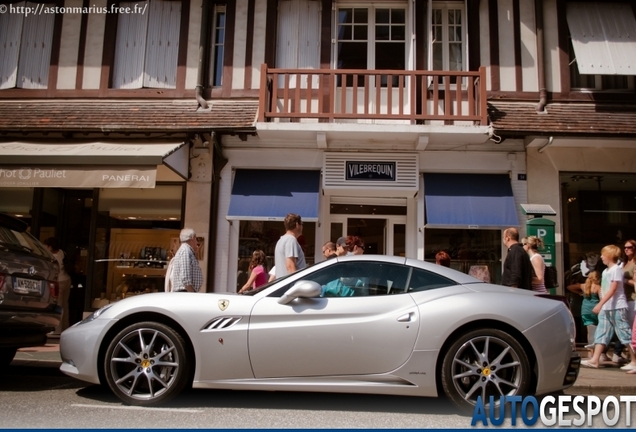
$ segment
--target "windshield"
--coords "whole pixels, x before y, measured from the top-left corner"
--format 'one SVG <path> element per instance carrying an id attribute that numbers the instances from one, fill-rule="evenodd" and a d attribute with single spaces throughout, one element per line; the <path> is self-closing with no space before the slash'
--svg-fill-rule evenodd
<path id="1" fill-rule="evenodd" d="M 51 259 L 51 255 L 45 247 L 40 242 L 27 232 L 16 231 L 5 227 L 0 227 L 0 245 L 1 245 L 15 251 L 24 251 L 29 252 Z"/>

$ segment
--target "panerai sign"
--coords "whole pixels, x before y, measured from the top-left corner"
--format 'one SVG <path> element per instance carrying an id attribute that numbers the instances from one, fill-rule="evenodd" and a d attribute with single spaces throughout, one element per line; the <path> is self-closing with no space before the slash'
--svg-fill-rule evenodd
<path id="1" fill-rule="evenodd" d="M 373 180 L 396 181 L 396 162 L 379 162 L 373 161 L 369 162 L 355 161 L 346 161 L 346 180 Z"/>
<path id="2" fill-rule="evenodd" d="M 73 166 L 61 167 L 44 166 L 16 167 L 6 167 L 0 167 L 0 187 L 88 187 L 117 188 L 124 187 L 147 188 L 154 188 L 156 179 L 156 167 L 125 168 L 121 167 L 77 167 Z"/>

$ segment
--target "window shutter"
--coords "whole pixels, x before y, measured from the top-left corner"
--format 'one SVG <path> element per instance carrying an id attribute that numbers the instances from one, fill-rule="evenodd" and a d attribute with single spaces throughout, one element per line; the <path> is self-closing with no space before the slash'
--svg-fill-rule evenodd
<path id="1" fill-rule="evenodd" d="M 0 89 L 12 88 L 16 86 L 17 80 L 17 73 L 20 44 L 24 16 L 13 14 L 5 13 L 0 15 Z M 15 5 L 16 6 L 24 6 L 24 1 Z"/>
<path id="2" fill-rule="evenodd" d="M 173 1 L 153 0 L 150 4 L 148 30 L 144 72 L 143 86 L 151 88 L 176 88 L 176 80 L 181 16 L 181 1 Z"/>
<path id="3" fill-rule="evenodd" d="M 46 89 L 48 84 L 48 72 L 49 72 L 55 14 L 26 15 L 23 22 L 18 67 L 18 76 L 16 86 L 21 88 L 30 89 Z M 36 8 L 38 4 L 32 3 L 26 3 L 30 8 Z"/>
<path id="4" fill-rule="evenodd" d="M 321 5 L 319 1 L 311 0 L 303 0 L 300 5 L 299 12 L 299 28 L 298 63 L 297 67 L 300 69 L 320 69 L 320 51 L 321 11 L 320 13 Z M 318 88 L 318 81 L 319 77 L 316 74 L 312 79 L 312 88 Z M 306 77 L 304 77 L 302 85 L 303 89 L 307 87 Z"/>
<path id="5" fill-rule="evenodd" d="M 143 77 L 144 55 L 145 51 L 149 12 L 145 14 L 137 13 L 119 14 L 118 18 L 113 79 L 112 88 L 125 89 L 141 88 L 143 83 Z M 122 2 L 119 6 L 134 8 L 135 3 L 142 5 L 148 2 Z"/>
<path id="6" fill-rule="evenodd" d="M 278 31 L 277 51 L 276 68 L 298 68 L 298 37 L 299 15 L 299 4 L 298 0 L 283 0 L 279 2 L 279 18 L 277 31 Z"/>

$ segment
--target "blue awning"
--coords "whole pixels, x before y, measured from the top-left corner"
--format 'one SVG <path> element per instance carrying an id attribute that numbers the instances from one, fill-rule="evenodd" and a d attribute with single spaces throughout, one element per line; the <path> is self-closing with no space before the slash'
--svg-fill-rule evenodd
<path id="1" fill-rule="evenodd" d="M 515 206 L 509 175 L 485 174 L 424 174 L 425 203 L 426 207 L 426 228 L 467 228 L 500 229 L 519 226 L 519 221 Z"/>
<path id="2" fill-rule="evenodd" d="M 318 215 L 320 176 L 320 171 L 308 170 L 272 170 L 236 169 L 227 220 L 283 220 L 288 213 L 295 213 L 300 215 L 303 220 L 310 221 L 318 221 Z"/>

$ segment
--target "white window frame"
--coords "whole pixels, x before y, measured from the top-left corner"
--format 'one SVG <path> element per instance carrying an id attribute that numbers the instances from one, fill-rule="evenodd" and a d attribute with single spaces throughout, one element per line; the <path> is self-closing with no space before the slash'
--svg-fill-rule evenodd
<path id="1" fill-rule="evenodd" d="M 375 69 L 375 43 L 377 42 L 375 38 L 375 13 L 376 9 L 404 9 L 405 15 L 405 40 L 400 42 L 404 42 L 404 60 L 405 70 L 410 70 L 413 63 L 409 57 L 412 52 L 412 35 L 413 33 L 410 2 L 405 0 L 404 2 L 396 2 L 392 3 L 382 2 L 363 3 L 355 2 L 341 1 L 334 4 L 332 44 L 332 68 L 337 68 L 338 58 L 337 46 L 340 41 L 338 38 L 338 11 L 341 9 L 353 8 L 352 9 L 368 9 L 367 34 L 367 70 L 371 70 Z"/>
<path id="2" fill-rule="evenodd" d="M 112 88 L 117 89 L 157 88 L 176 89 L 177 76 L 181 26 L 181 20 L 183 3 L 179 0 L 150 0 L 121 2 L 120 7 L 129 7 L 134 10 L 144 9 L 144 14 L 130 14 L 119 13 L 118 18 L 118 24 L 113 72 Z M 171 3 L 179 6 L 179 11 L 162 12 L 164 17 L 155 15 L 160 8 L 157 3 L 162 3 L 164 7 L 169 7 Z M 132 36 L 122 23 L 132 22 L 138 34 Z M 156 48 L 148 39 L 153 36 L 158 38 L 163 48 Z M 135 46 L 139 44 L 138 48 L 131 48 L 120 42 L 120 38 L 126 38 Z M 166 43 L 165 37 L 175 38 L 176 43 Z M 165 15 L 173 18 L 175 22 L 164 22 Z M 152 58 L 154 50 L 156 57 L 164 56 L 162 61 Z M 165 55 L 171 55 L 174 59 L 174 64 L 170 58 L 165 60 Z M 131 57 L 137 64 L 130 65 Z M 160 21 L 151 20 L 151 16 Z M 126 51 L 119 52 L 120 47 Z M 132 52 L 136 49 L 143 52 Z"/>
<path id="3" fill-rule="evenodd" d="M 48 89 L 48 81 L 55 22 L 55 14 L 44 13 L 36 14 L 32 12 L 27 15 L 19 15 L 4 12 L 0 17 L 0 45 L 0 58 L 2 62 L 0 66 L 0 90 L 16 88 L 29 89 Z M 42 10 L 38 8 L 55 6 L 54 2 L 45 3 L 21 2 L 4 6 L 11 7 L 28 7 L 34 10 Z"/>
<path id="4" fill-rule="evenodd" d="M 209 87 L 218 87 L 222 86 L 223 80 L 223 58 L 225 54 L 225 43 L 227 36 L 227 20 L 226 5 L 214 5 L 213 20 L 211 37 L 209 59 L 210 57 L 209 66 Z M 216 71 L 218 66 L 216 56 L 217 47 L 221 47 L 223 54 L 221 59 L 220 72 L 220 77 L 217 77 Z M 218 25 L 218 16 L 225 15 L 224 26 L 222 27 Z M 217 39 L 217 32 L 222 29 L 223 37 L 223 41 L 219 42 Z M 218 78 L 219 83 L 215 84 Z"/>
<path id="5" fill-rule="evenodd" d="M 437 9 L 442 11 L 442 33 L 443 38 L 442 47 L 442 58 L 443 68 L 440 70 L 450 70 L 450 60 L 449 56 L 450 50 L 448 14 L 448 9 L 459 9 L 461 13 L 461 31 L 462 39 L 461 43 L 462 61 L 462 66 L 461 71 L 467 71 L 468 63 L 467 43 L 468 33 L 465 2 L 461 1 L 452 1 L 438 2 L 429 0 L 428 26 L 429 44 L 428 69 L 433 71 L 433 44 L 436 43 L 435 39 L 433 21 L 433 14 Z"/>

